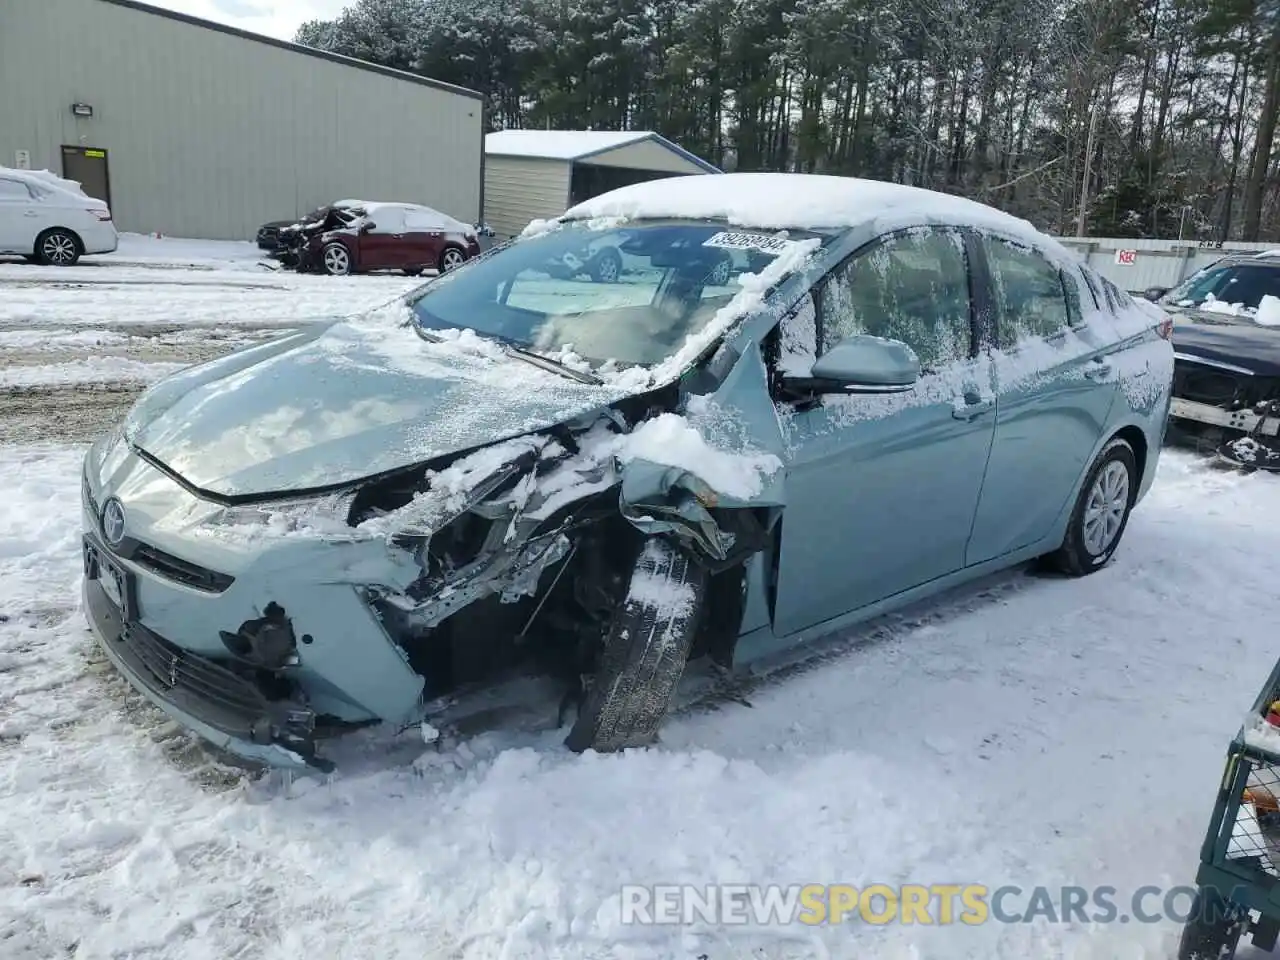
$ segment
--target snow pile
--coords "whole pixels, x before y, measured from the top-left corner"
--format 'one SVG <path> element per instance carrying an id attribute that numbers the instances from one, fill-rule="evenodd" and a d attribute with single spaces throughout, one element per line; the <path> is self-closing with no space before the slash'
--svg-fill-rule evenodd
<path id="1" fill-rule="evenodd" d="M 616 455 L 623 464 L 640 460 L 684 470 L 698 477 L 714 490 L 724 495 L 740 499 L 748 499 L 763 490 L 763 480 L 781 468 L 781 460 L 770 453 L 736 453 L 711 447 L 702 434 L 684 417 L 671 413 L 664 413 L 641 424 L 618 444 Z"/>
<path id="2" fill-rule="evenodd" d="M 1198 307 L 1201 311 L 1229 316 L 1247 316 L 1249 312 L 1242 302 L 1235 303 L 1219 300 L 1210 293 Z"/>
<path id="3" fill-rule="evenodd" d="M 27 387 L 60 385 L 90 381 L 154 383 L 185 368 L 188 364 L 176 362 L 146 362 L 120 357 L 89 357 L 55 364 L 23 366 L 9 366 L 0 370 L 0 387 Z"/>
<path id="4" fill-rule="evenodd" d="M 1268 294 L 1262 297 L 1254 317 L 1255 322 L 1260 325 L 1272 327 L 1280 326 L 1280 297 Z"/>

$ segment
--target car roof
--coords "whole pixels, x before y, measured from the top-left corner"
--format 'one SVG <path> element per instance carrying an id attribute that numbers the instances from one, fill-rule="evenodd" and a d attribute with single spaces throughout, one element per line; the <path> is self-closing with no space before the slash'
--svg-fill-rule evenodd
<path id="1" fill-rule="evenodd" d="M 82 197 L 86 196 L 79 182 L 66 179 L 58 176 L 47 170 L 35 170 L 10 168 L 0 165 L 0 176 L 15 179 L 47 189 L 52 189 Z"/>
<path id="2" fill-rule="evenodd" d="M 586 220 L 603 217 L 723 220 L 735 227 L 765 229 L 849 229 L 876 224 L 890 229 L 898 225 L 933 223 L 987 229 L 1020 238 L 1033 245 L 1052 249 L 1067 260 L 1080 260 L 1027 221 L 966 198 L 910 186 L 850 177 L 784 173 L 734 173 L 715 175 L 695 175 L 659 179 L 623 187 L 574 206 L 561 219 Z"/>

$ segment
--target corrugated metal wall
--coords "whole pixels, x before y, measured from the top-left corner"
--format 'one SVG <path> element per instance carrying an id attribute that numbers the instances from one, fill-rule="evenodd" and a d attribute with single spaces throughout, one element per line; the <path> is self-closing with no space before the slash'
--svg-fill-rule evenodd
<path id="1" fill-rule="evenodd" d="M 1059 238 L 1060 242 L 1081 255 L 1089 267 L 1127 291 L 1140 292 L 1152 287 L 1172 287 L 1197 270 L 1232 252 L 1257 252 L 1280 248 L 1276 243 L 1227 242 L 1220 247 L 1210 246 L 1201 247 L 1194 242 L 1159 240 L 1141 240 L 1106 238 Z M 1116 263 L 1117 251 L 1136 251 L 1132 264 Z"/>
<path id="2" fill-rule="evenodd" d="M 569 199 L 571 163 L 560 160 L 490 156 L 486 160 L 484 184 L 485 196 L 485 220 L 498 235 L 507 237 L 516 235 L 533 220 L 553 217 L 565 212 Z"/>
<path id="3" fill-rule="evenodd" d="M 32 166 L 60 173 L 62 144 L 108 150 L 113 212 L 119 229 L 201 238 L 249 239 L 263 221 L 294 217 L 326 202 L 351 197 L 424 203 L 470 223 L 480 216 L 483 143 L 482 102 L 474 97 L 423 85 L 101 0 L 0 0 L 0 164 L 13 166 L 17 150 L 30 150 Z M 75 118 L 69 106 L 78 101 L 94 107 L 92 119 Z"/>

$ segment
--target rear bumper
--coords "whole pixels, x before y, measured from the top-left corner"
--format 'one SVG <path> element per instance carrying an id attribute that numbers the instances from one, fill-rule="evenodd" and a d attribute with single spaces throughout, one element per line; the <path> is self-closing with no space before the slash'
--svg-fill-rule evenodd
<path id="1" fill-rule="evenodd" d="M 82 585 L 85 615 L 104 653 L 131 686 L 176 722 L 211 744 L 243 760 L 279 768 L 299 770 L 328 769 L 330 765 L 276 742 L 273 730 L 278 720 L 273 707 L 253 685 L 216 663 L 178 647 L 137 623 L 126 625 L 98 582 L 86 576 Z M 301 748 L 311 750 L 314 744 L 302 742 Z"/>
<path id="2" fill-rule="evenodd" d="M 111 253 L 117 251 L 119 244 L 119 235 L 113 223 L 105 222 L 83 229 L 81 238 L 86 255 Z"/>

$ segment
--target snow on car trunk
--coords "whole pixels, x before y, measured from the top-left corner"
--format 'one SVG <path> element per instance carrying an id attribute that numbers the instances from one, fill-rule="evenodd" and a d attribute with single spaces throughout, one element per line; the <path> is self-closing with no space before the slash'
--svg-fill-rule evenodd
<path id="1" fill-rule="evenodd" d="M 658 747 L 614 756 L 568 755 L 558 733 L 491 733 L 439 754 L 414 730 L 395 740 L 382 733 L 353 744 L 340 773 L 326 781 L 242 783 L 137 699 L 100 659 L 74 607 L 79 574 L 78 449 L 0 446 L 0 481 L 8 491 L 0 525 L 0 769 L 0 925 L 11 957 L 104 956 L 148 953 L 176 960 L 235 956 L 520 957 L 1070 957 L 1169 956 L 1176 923 L 875 925 L 852 920 L 838 927 L 622 924 L 623 886 L 631 884 L 977 883 L 1021 888 L 1002 902 L 1006 913 L 1025 912 L 1032 887 L 1111 885 L 1123 913 L 1137 887 L 1190 884 L 1227 744 L 1278 652 L 1263 625 L 1280 615 L 1271 574 L 1280 490 L 1270 479 L 1217 472 L 1181 453 L 1165 453 L 1156 487 L 1135 515 L 1115 565 L 1096 577 L 1071 581 L 1008 574 L 855 632 L 813 669 L 745 691 L 750 701 L 672 718 Z"/>

